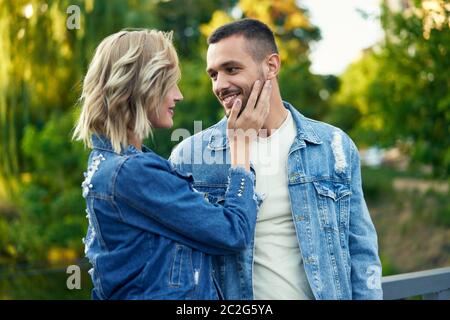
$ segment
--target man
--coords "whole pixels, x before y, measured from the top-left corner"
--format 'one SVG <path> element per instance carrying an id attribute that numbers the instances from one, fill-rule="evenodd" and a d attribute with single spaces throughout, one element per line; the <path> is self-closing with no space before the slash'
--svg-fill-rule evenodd
<path id="1" fill-rule="evenodd" d="M 266 25 L 256 20 L 246 19 L 223 25 L 208 38 L 207 71 L 212 81 L 213 91 L 224 108 L 226 117 L 215 125 L 185 140 L 172 152 L 171 161 L 182 170 L 192 173 L 195 189 L 203 193 L 208 201 L 221 204 L 228 183 L 226 173 L 229 166 L 229 150 L 226 132 L 226 121 L 235 100 L 240 99 L 245 106 L 255 81 L 271 80 L 272 88 L 269 114 L 257 139 L 253 142 L 251 156 L 252 168 L 256 175 L 256 190 L 259 203 L 257 226 L 252 246 L 238 255 L 220 256 L 216 258 L 215 275 L 219 289 L 225 299 L 382 299 L 381 264 L 378 255 L 377 236 L 362 193 L 359 156 L 356 146 L 346 134 L 333 126 L 306 118 L 287 102 L 282 101 L 277 79 L 280 68 L 280 60 L 272 32 Z"/>

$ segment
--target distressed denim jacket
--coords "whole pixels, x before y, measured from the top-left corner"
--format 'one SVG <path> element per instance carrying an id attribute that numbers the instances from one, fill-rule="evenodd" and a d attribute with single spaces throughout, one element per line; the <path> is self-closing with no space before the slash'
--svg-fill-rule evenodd
<path id="1" fill-rule="evenodd" d="M 121 155 L 114 152 L 109 140 L 93 135 L 93 148 L 88 161 L 88 169 L 82 187 L 87 207 L 89 226 L 84 242 L 87 256 L 93 267 L 89 272 L 94 285 L 92 295 L 93 299 L 218 299 L 218 284 L 213 281 L 212 255 L 234 254 L 248 247 L 254 233 L 257 203 L 254 192 L 254 175 L 239 167 L 226 171 L 227 187 L 221 198 L 209 203 L 207 198 L 192 187 L 192 177 L 178 171 L 170 163 L 144 146 L 141 151 L 130 145 Z"/>
<path id="2" fill-rule="evenodd" d="M 293 220 L 308 282 L 316 299 L 382 299 L 381 277 L 382 271 L 379 257 L 376 231 L 370 217 L 363 195 L 360 170 L 360 160 L 357 148 L 351 139 L 341 130 L 333 126 L 304 117 L 289 103 L 284 102 L 284 106 L 291 112 L 297 129 L 297 135 L 289 151 L 287 167 L 288 185 Z M 226 118 L 215 125 L 181 142 L 173 151 L 170 159 L 181 171 L 193 173 L 195 188 L 211 198 L 212 202 L 222 199 L 228 186 L 227 175 L 229 151 L 226 135 Z M 252 269 L 253 265 L 253 240 L 250 246 L 236 255 L 222 256 L 215 259 L 215 273 L 225 299 L 253 299 Z"/>

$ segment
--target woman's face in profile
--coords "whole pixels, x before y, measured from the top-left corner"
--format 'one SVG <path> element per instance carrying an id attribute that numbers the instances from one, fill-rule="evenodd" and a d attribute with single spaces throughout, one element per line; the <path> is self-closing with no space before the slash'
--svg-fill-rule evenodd
<path id="1" fill-rule="evenodd" d="M 175 110 L 175 104 L 183 99 L 183 96 L 177 85 L 175 85 L 169 90 L 167 94 L 164 98 L 161 107 L 159 111 L 159 118 L 155 111 L 150 114 L 149 119 L 151 123 L 154 128 L 171 128 L 173 125 L 173 118 Z"/>

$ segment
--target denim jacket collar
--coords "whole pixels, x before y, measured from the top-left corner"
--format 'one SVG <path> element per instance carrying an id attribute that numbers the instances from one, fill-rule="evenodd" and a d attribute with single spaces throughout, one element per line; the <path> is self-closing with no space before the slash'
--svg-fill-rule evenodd
<path id="1" fill-rule="evenodd" d="M 110 152 L 116 153 L 114 150 L 110 140 L 104 136 L 100 135 L 93 134 L 91 138 L 93 147 L 94 149 L 107 151 Z M 120 155 L 128 155 L 135 154 L 143 152 L 152 152 L 149 148 L 144 145 L 142 145 L 142 151 L 137 149 L 134 145 L 129 145 L 126 149 L 121 151 Z"/>
<path id="2" fill-rule="evenodd" d="M 293 147 L 297 146 L 303 146 L 305 145 L 304 141 L 315 144 L 322 144 L 322 141 L 308 122 L 304 120 L 304 116 L 293 107 L 290 103 L 283 101 L 283 105 L 291 112 L 292 116 L 297 128 L 297 135 L 293 145 Z M 208 148 L 214 150 L 222 150 L 228 148 L 228 139 L 226 133 L 227 118 L 225 117 L 214 127 L 208 144 Z"/>

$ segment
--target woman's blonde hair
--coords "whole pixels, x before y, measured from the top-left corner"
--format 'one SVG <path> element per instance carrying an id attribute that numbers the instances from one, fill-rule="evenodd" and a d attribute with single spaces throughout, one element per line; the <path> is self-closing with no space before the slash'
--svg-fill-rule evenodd
<path id="1" fill-rule="evenodd" d="M 109 36 L 100 43 L 91 62 L 83 82 L 82 94 L 80 99 L 82 107 L 80 115 L 74 130 L 73 139 L 83 141 L 88 147 L 92 147 L 91 134 L 105 135 L 110 140 L 115 152 L 119 153 L 128 146 L 128 130 L 132 131 L 139 141 L 151 135 L 151 125 L 148 116 L 155 111 L 157 116 L 162 102 L 167 93 L 180 79 L 180 73 L 177 55 L 172 43 L 172 32 L 166 33 L 160 31 L 143 29 L 144 30 L 124 30 Z"/>

